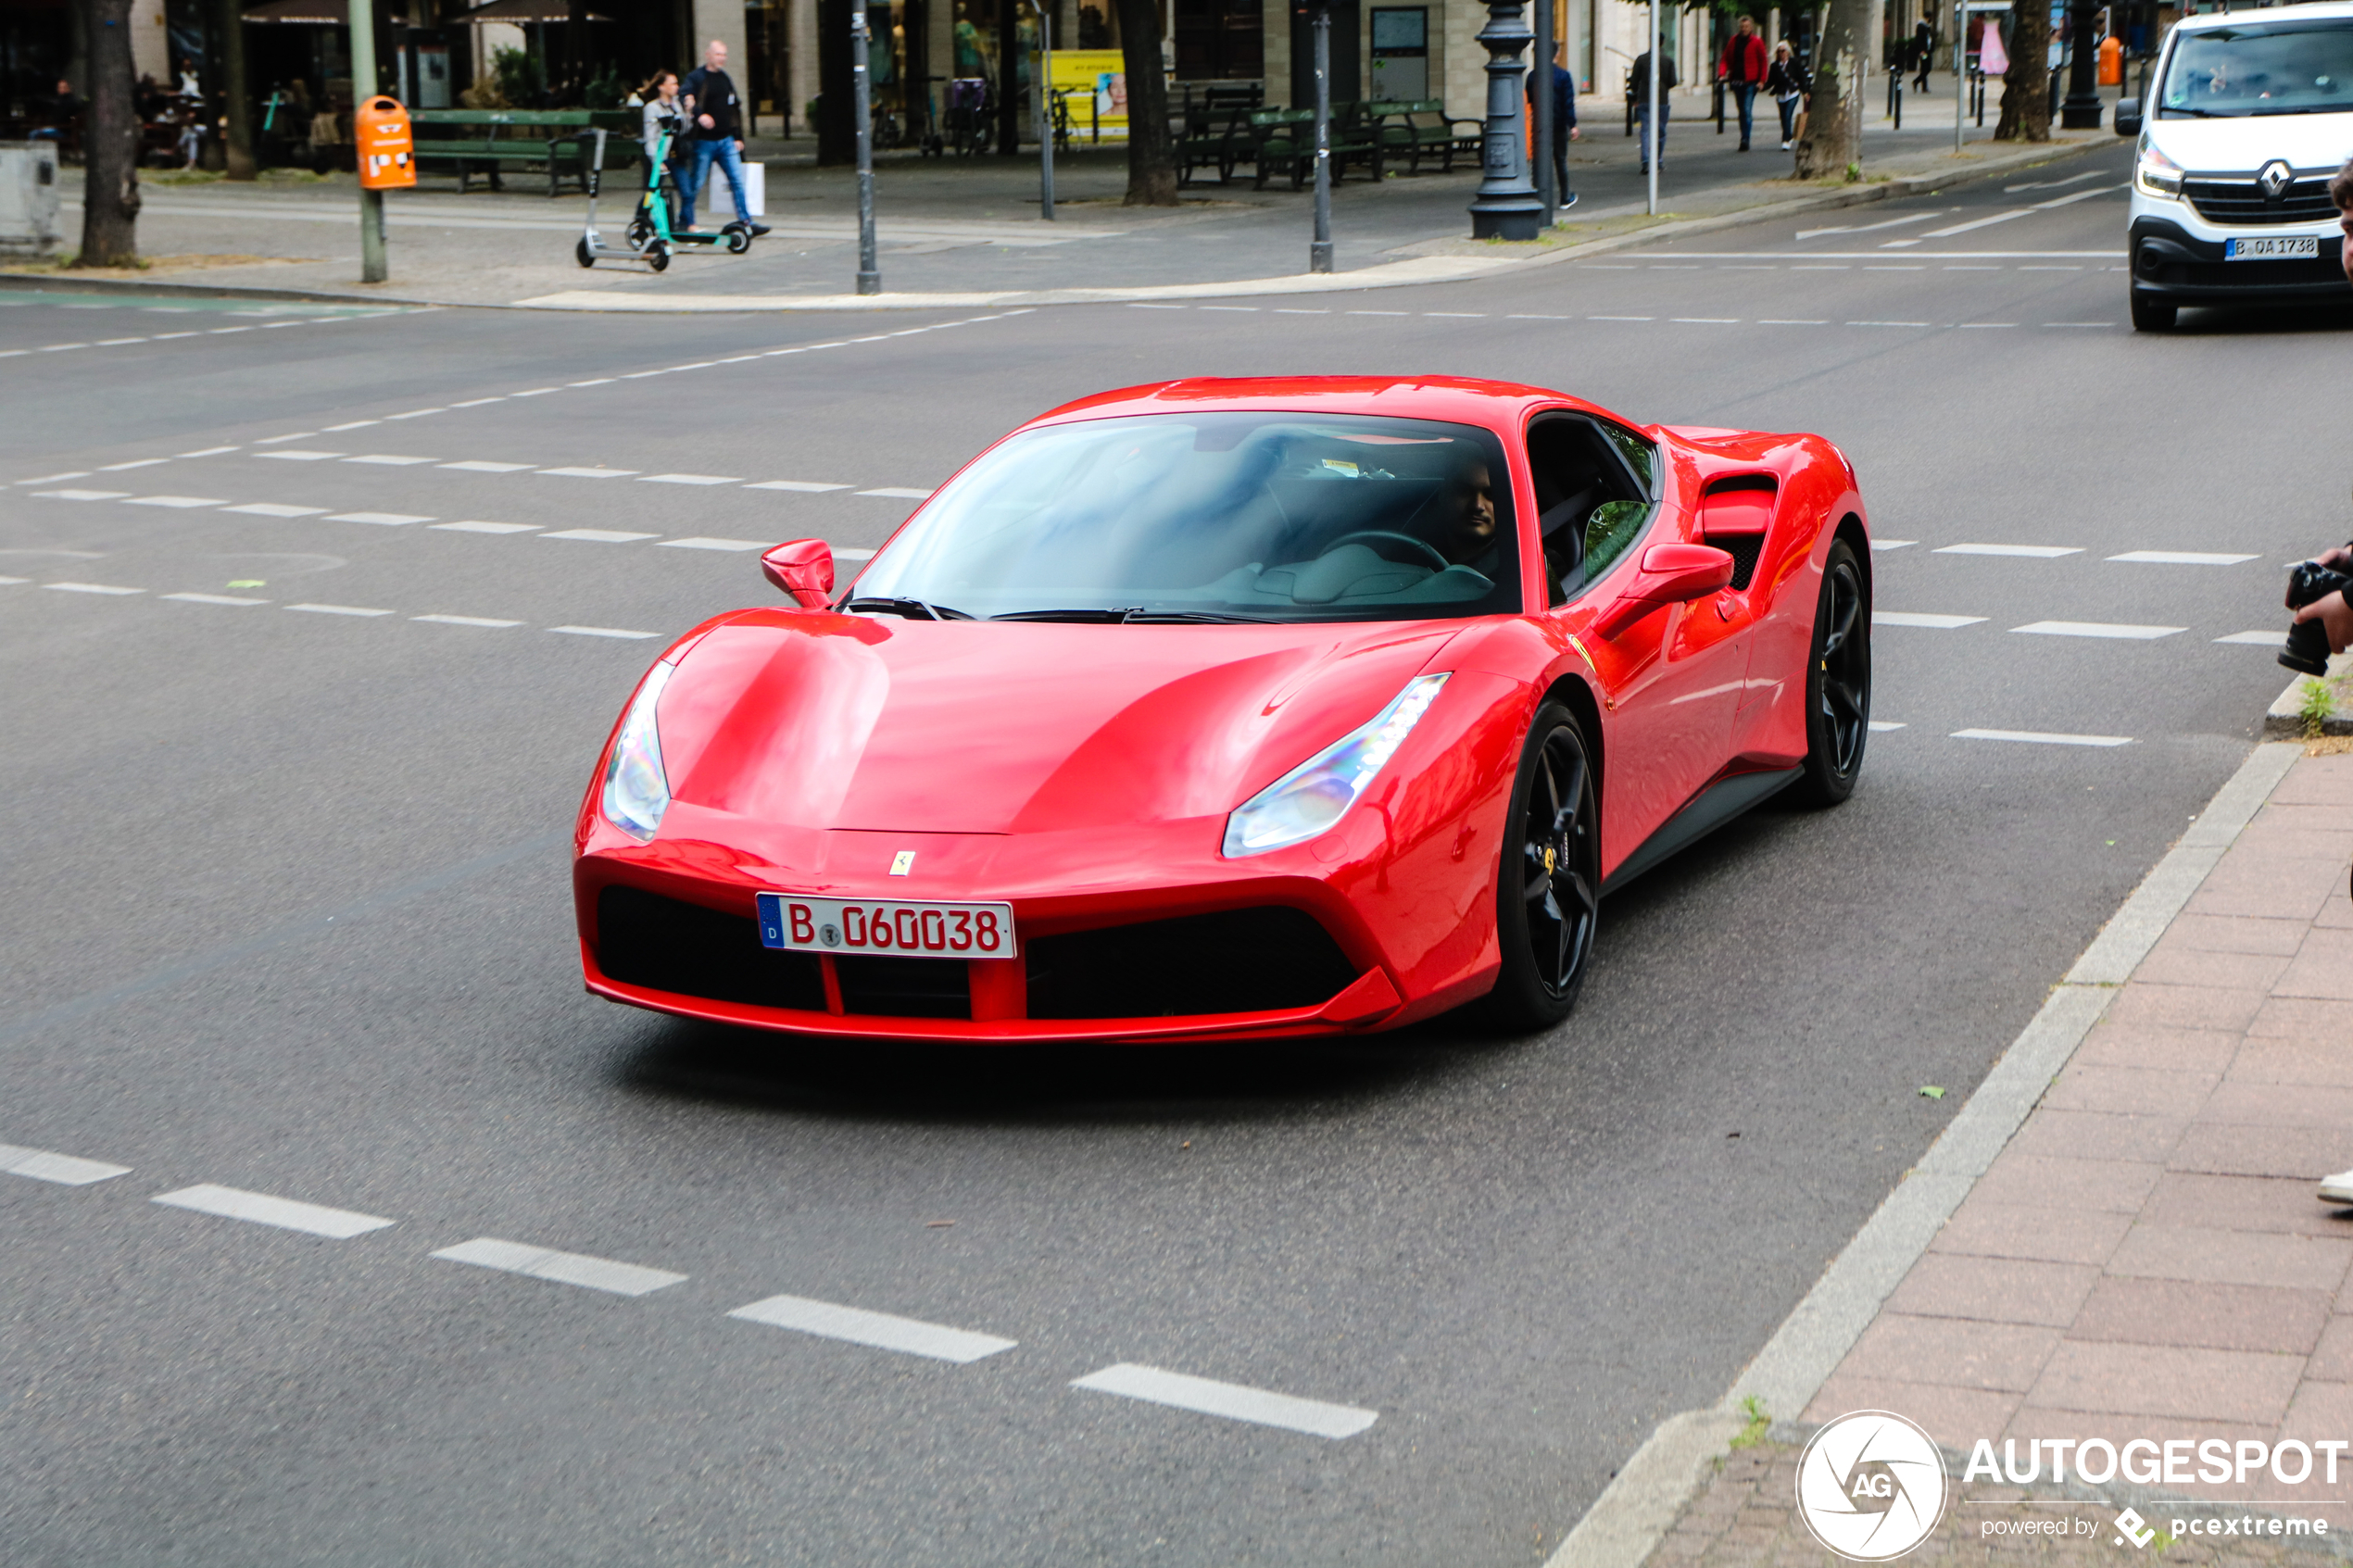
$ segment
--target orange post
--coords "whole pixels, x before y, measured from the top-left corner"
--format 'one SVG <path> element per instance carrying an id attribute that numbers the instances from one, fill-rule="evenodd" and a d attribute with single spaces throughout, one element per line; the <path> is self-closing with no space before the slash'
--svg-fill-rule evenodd
<path id="1" fill-rule="evenodd" d="M 2123 79 L 2122 55 L 2124 47 L 2116 36 L 2110 35 L 2100 42 L 2097 53 L 2097 81 L 2101 86 L 2121 86 Z"/>
<path id="2" fill-rule="evenodd" d="M 357 107 L 354 118 L 359 184 L 366 190 L 412 187 L 416 184 L 411 126 L 408 111 L 400 103 L 385 95 L 368 99 Z"/>

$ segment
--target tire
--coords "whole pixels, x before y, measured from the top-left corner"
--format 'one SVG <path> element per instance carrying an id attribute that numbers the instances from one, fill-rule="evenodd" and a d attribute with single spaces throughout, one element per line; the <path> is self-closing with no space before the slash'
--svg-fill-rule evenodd
<path id="1" fill-rule="evenodd" d="M 725 235 L 725 247 L 730 254 L 742 255 L 750 248 L 752 237 L 749 232 L 738 229 L 730 229 Z"/>
<path id="2" fill-rule="evenodd" d="M 1799 802 L 1820 807 L 1835 806 L 1851 797 L 1859 776 L 1868 738 L 1870 693 L 1869 587 L 1852 546 L 1843 537 L 1834 541 L 1825 564 L 1806 673 L 1806 756 L 1793 795 Z"/>
<path id="3" fill-rule="evenodd" d="M 2152 298 L 2135 290 L 2130 296 L 2131 320 L 2135 331 L 2145 332 L 2160 332 L 2171 331 L 2176 323 L 2178 309 L 2176 305 Z"/>
<path id="4" fill-rule="evenodd" d="M 651 270 L 658 273 L 665 270 L 670 259 L 670 254 L 666 245 L 656 240 L 644 253 L 644 259 Z"/>
<path id="5" fill-rule="evenodd" d="M 597 258 L 590 247 L 587 238 L 584 237 L 576 244 L 575 257 L 579 265 L 585 269 L 593 268 Z"/>
<path id="6" fill-rule="evenodd" d="M 1599 815 L 1592 748 L 1574 713 L 1555 701 L 1541 705 L 1530 729 L 1514 786 L 1497 878 L 1497 922 L 1503 964 L 1494 987 L 1481 1006 L 1487 1022 L 1512 1034 L 1529 1034 L 1555 1027 L 1571 1013 L 1590 965 L 1599 910 Z"/>

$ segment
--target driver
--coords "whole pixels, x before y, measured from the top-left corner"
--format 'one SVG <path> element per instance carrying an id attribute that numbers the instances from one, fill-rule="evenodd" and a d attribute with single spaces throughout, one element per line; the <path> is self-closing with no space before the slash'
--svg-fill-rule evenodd
<path id="1" fill-rule="evenodd" d="M 1440 544 L 1450 562 L 1476 569 L 1491 576 L 1498 551 L 1496 506 L 1490 469 L 1484 460 L 1473 458 L 1457 472 L 1446 537 Z"/>

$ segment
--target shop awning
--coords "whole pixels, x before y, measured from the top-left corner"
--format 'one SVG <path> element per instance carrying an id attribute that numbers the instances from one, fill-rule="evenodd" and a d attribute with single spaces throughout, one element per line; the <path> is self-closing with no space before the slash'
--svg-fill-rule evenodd
<path id="1" fill-rule="evenodd" d="M 490 0 L 490 4 L 484 5 L 447 19 L 471 23 L 559 23 L 572 20 L 572 13 L 566 0 Z M 610 22 L 611 19 L 600 14 L 584 12 L 584 19 L 593 22 Z"/>

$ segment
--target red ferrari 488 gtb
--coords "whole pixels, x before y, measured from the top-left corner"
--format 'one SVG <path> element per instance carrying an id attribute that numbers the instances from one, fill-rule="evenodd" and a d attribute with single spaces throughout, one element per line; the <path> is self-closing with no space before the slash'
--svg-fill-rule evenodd
<path id="1" fill-rule="evenodd" d="M 843 591 L 823 541 L 784 544 L 763 560 L 790 604 L 722 613 L 678 640 L 643 679 L 610 736 L 577 820 L 574 898 L 588 989 L 638 1008 L 793 1034 L 1005 1043 L 1304 1036 L 1384 1029 L 1474 1002 L 1507 1027 L 1540 1030 L 1567 1016 L 1585 978 L 1604 893 L 1779 791 L 1831 805 L 1854 789 L 1869 729 L 1871 566 L 1864 509 L 1847 459 L 1820 436 L 1639 425 L 1537 386 L 1436 377 L 1185 381 L 1101 395 L 1043 415 L 986 450 L 923 505 Z"/>

